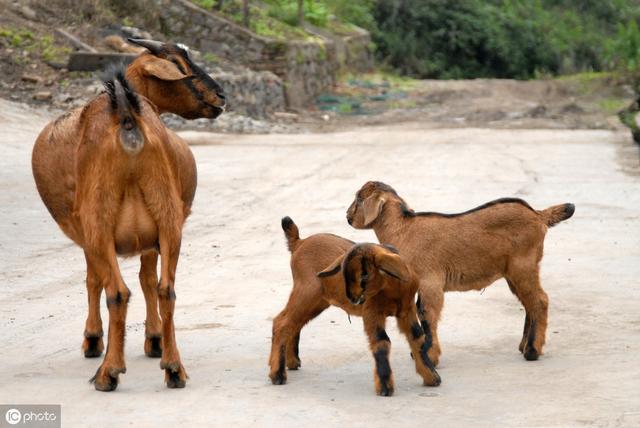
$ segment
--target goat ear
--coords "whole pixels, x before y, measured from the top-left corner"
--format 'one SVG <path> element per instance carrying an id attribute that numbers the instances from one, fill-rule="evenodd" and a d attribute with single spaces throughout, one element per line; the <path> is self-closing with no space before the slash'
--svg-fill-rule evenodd
<path id="1" fill-rule="evenodd" d="M 406 264 L 399 255 L 385 251 L 377 254 L 374 259 L 375 265 L 380 271 L 404 282 L 410 280 L 410 273 Z"/>
<path id="2" fill-rule="evenodd" d="M 338 257 L 338 258 L 322 271 L 317 273 L 318 278 L 319 277 L 325 277 L 332 276 L 340 272 L 341 271 L 342 263 L 344 256 L 343 256 Z"/>
<path id="3" fill-rule="evenodd" d="M 145 75 L 155 77 L 161 80 L 172 81 L 180 80 L 189 77 L 178 69 L 176 65 L 169 61 L 164 59 L 151 57 L 142 67 L 142 69 Z"/>
<path id="4" fill-rule="evenodd" d="M 380 213 L 385 202 L 383 198 L 378 195 L 374 194 L 366 199 L 363 203 L 364 219 L 364 227 L 368 226 L 377 218 Z"/>

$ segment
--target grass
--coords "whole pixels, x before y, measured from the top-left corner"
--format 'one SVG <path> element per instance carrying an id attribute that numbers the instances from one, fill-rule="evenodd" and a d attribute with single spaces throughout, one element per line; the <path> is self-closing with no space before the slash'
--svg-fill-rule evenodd
<path id="1" fill-rule="evenodd" d="M 255 33 L 262 36 L 282 41 L 292 40 L 318 41 L 319 39 L 299 27 L 290 25 L 283 21 L 276 19 L 269 15 L 268 10 L 250 4 L 249 29 Z M 224 17 L 239 25 L 243 26 L 243 9 L 241 0 L 226 0 L 223 4 L 222 10 L 213 12 L 220 14 Z M 215 4 L 215 0 L 193 0 L 194 3 L 210 11 Z"/>
<path id="2" fill-rule="evenodd" d="M 31 30 L 24 28 L 1 27 L 0 30 L 0 40 L 3 44 L 7 44 L 16 49 L 21 49 L 25 51 L 30 55 L 35 55 L 48 62 L 59 62 L 64 60 L 72 50 L 66 47 L 56 45 L 53 35 L 48 34 L 37 38 Z M 13 58 L 16 63 L 21 63 L 25 60 L 17 55 Z"/>
<path id="3" fill-rule="evenodd" d="M 617 114 L 621 110 L 626 107 L 629 103 L 629 99 L 624 99 L 612 97 L 606 98 L 598 101 L 598 107 L 603 111 L 610 115 Z"/>

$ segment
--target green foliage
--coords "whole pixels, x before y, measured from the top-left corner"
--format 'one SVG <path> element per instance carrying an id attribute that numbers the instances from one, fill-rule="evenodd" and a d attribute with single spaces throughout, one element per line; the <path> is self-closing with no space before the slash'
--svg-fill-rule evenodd
<path id="1" fill-rule="evenodd" d="M 287 23 L 288 25 L 295 26 L 299 25 L 298 18 L 298 4 L 297 0 L 271 0 L 266 2 L 268 5 L 268 15 L 274 18 Z M 315 0 L 304 0 L 303 4 L 304 20 L 314 25 L 324 28 L 327 24 L 329 13 L 327 6 L 324 2 Z"/>
<path id="2" fill-rule="evenodd" d="M 68 48 L 56 45 L 53 36 L 48 34 L 38 38 L 34 34 L 31 30 L 24 28 L 1 27 L 0 30 L 0 46 L 5 45 L 9 45 L 14 48 L 23 50 L 30 55 L 34 54 L 49 62 L 58 61 L 62 60 L 71 50 Z M 16 56 L 12 59 L 16 62 L 23 62 L 23 58 Z"/>
<path id="3" fill-rule="evenodd" d="M 608 65 L 605 56 L 608 42 L 616 32 L 616 25 L 623 19 L 634 20 L 640 18 L 640 5 L 634 0 L 460 0 L 454 2 L 445 0 L 378 0 L 372 8 L 377 24 L 374 36 L 379 58 L 403 73 L 414 76 L 441 78 L 510 77 L 524 79 L 544 75 L 606 69 Z M 634 29 L 627 29 L 624 37 L 629 43 L 629 33 Z"/>
<path id="4" fill-rule="evenodd" d="M 208 9 L 212 9 L 215 4 L 216 4 L 216 0 L 192 0 L 193 2 L 203 8 Z"/>
<path id="5" fill-rule="evenodd" d="M 625 24 L 619 24 L 616 37 L 609 41 L 607 48 L 607 57 L 612 67 L 624 71 L 631 72 L 637 70 L 640 66 L 640 30 L 635 20 L 631 20 Z"/>
<path id="6" fill-rule="evenodd" d="M 283 20 L 275 18 L 269 15 L 269 10 L 250 3 L 249 15 L 249 24 L 250 30 L 257 34 L 279 40 L 301 39 L 304 40 L 314 40 L 314 37 L 309 34 L 302 29 L 289 24 Z M 219 5 L 217 0 L 194 0 L 194 2 L 204 8 L 211 9 L 216 6 L 216 12 L 239 25 L 243 25 L 243 9 L 242 0 L 224 0 L 220 9 L 217 9 Z"/>

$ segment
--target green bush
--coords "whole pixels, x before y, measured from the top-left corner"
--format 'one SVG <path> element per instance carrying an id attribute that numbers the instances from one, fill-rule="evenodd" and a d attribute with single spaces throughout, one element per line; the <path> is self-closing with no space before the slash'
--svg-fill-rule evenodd
<path id="1" fill-rule="evenodd" d="M 640 7 L 637 1 L 630 0 L 459 0 L 454 2 L 446 0 L 378 0 L 373 7 L 373 13 L 377 26 L 374 37 L 380 59 L 402 72 L 411 76 L 442 78 L 506 77 L 526 79 L 540 75 L 602 70 L 609 67 L 606 60 L 607 42 L 616 34 L 616 27 L 622 19 L 634 21 L 640 17 Z"/>
<path id="2" fill-rule="evenodd" d="M 273 0 L 266 2 L 269 4 L 268 15 L 274 18 L 285 22 L 290 25 L 294 26 L 298 25 L 298 4 L 297 0 Z M 304 19 L 314 25 L 321 27 L 327 26 L 329 12 L 327 6 L 324 2 L 315 0 L 304 0 L 303 7 Z"/>

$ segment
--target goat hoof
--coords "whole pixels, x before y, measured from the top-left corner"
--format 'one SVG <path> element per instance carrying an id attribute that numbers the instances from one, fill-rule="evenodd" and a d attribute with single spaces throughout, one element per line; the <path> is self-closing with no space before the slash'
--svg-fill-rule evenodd
<path id="1" fill-rule="evenodd" d="M 186 385 L 186 378 L 181 378 L 180 372 L 174 372 L 166 369 L 165 374 L 166 380 L 166 384 L 168 388 L 184 388 Z"/>
<path id="2" fill-rule="evenodd" d="M 389 397 L 393 395 L 394 391 L 393 387 L 384 386 L 383 385 L 378 393 L 379 396 Z"/>
<path id="3" fill-rule="evenodd" d="M 175 361 L 171 362 L 161 361 L 160 364 L 160 368 L 164 370 L 164 381 L 167 385 L 167 388 L 184 388 L 187 384 L 187 373 L 184 367 L 180 361 Z"/>
<path id="4" fill-rule="evenodd" d="M 184 388 L 186 385 L 186 381 L 188 377 L 184 368 L 180 362 L 167 363 L 161 363 L 161 368 L 165 370 L 165 382 L 168 388 Z"/>
<path id="5" fill-rule="evenodd" d="M 290 370 L 298 370 L 301 366 L 301 362 L 299 359 L 295 359 L 295 360 L 288 362 L 287 363 L 287 368 Z"/>
<path id="6" fill-rule="evenodd" d="M 90 382 L 94 384 L 95 389 L 99 391 L 106 392 L 114 391 L 117 387 L 119 382 L 119 373 L 126 373 L 126 368 L 104 368 L 102 365 L 97 371 L 93 378 L 90 379 Z"/>
<path id="7" fill-rule="evenodd" d="M 161 358 L 162 356 L 161 336 L 152 336 L 145 338 L 144 351 L 147 357 L 154 358 Z"/>
<path id="8" fill-rule="evenodd" d="M 430 381 L 424 380 L 424 386 L 436 387 L 440 385 L 441 383 L 441 378 L 439 374 L 435 371 L 432 371 L 432 380 Z"/>
<path id="9" fill-rule="evenodd" d="M 270 375 L 271 380 L 273 385 L 282 385 L 286 384 L 286 380 L 287 382 L 286 376 L 283 371 L 283 373 L 277 373 L 273 375 Z"/>
<path id="10" fill-rule="evenodd" d="M 84 352 L 84 358 L 96 358 L 101 356 L 104 349 L 104 345 L 102 335 L 98 336 L 85 336 L 83 343 L 82 348 Z"/>
<path id="11" fill-rule="evenodd" d="M 528 361 L 533 361 L 538 360 L 539 356 L 539 355 L 538 351 L 534 348 L 533 347 L 529 347 L 524 350 L 524 358 Z"/>

